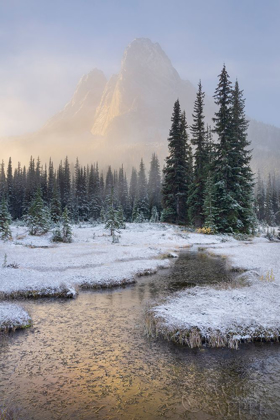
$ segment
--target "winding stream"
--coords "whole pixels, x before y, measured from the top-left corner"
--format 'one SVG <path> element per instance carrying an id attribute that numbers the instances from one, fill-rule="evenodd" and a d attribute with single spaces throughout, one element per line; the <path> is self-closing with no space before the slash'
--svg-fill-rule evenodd
<path id="1" fill-rule="evenodd" d="M 34 321 L 33 328 L 13 333 L 1 339 L 0 352 L 0 401 L 11 406 L 16 405 L 20 411 L 20 418 L 28 420 L 107 419 L 213 419 L 280 419 L 280 348 L 278 344 L 261 343 L 241 346 L 240 350 L 202 348 L 198 349 L 184 348 L 164 341 L 147 339 L 143 334 L 143 309 L 147 301 L 165 296 L 183 287 L 229 279 L 224 263 L 221 259 L 207 257 L 202 253 L 187 252 L 181 255 L 172 269 L 162 271 L 152 276 L 141 278 L 137 284 L 122 289 L 83 292 L 74 300 L 41 300 L 23 302 Z"/>

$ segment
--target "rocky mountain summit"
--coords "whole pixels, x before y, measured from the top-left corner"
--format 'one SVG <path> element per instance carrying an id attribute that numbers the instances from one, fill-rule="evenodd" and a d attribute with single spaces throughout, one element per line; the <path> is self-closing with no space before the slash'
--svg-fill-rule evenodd
<path id="1" fill-rule="evenodd" d="M 178 97 L 181 105 L 186 112 L 188 124 L 192 123 L 193 106 L 197 89 L 188 81 L 182 79 L 159 44 L 145 38 L 140 38 L 135 40 L 125 49 L 119 74 L 113 76 L 107 81 L 102 71 L 97 69 L 82 77 L 70 102 L 65 105 L 64 109 L 53 117 L 39 130 L 32 134 L 1 141 L 4 148 L 4 160 L 13 155 L 13 160 L 25 161 L 31 155 L 40 156 L 42 161 L 47 161 L 51 155 L 54 160 L 63 158 L 66 154 L 73 162 L 77 155 L 85 163 L 99 161 L 101 166 L 110 164 L 115 165 L 123 164 L 127 167 L 138 165 L 141 157 L 148 163 L 153 152 L 157 152 L 162 164 L 167 152 L 167 141 L 173 104 Z M 248 135 L 253 147 L 253 168 L 265 171 L 279 170 L 280 148 L 280 129 L 251 119 Z M 205 122 L 211 124 L 215 110 L 215 105 L 212 97 L 205 97 Z"/>

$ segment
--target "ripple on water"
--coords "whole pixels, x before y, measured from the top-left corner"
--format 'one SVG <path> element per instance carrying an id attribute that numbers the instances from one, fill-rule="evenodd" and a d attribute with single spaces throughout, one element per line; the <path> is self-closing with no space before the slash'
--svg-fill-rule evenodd
<path id="1" fill-rule="evenodd" d="M 196 284 L 228 278 L 223 261 L 192 253 L 186 253 L 179 258 L 173 268 L 140 280 L 137 284 L 124 289 L 96 292 L 82 292 L 76 300 L 43 300 L 26 302 L 25 306 L 34 321 L 34 327 L 28 331 L 15 332 L 1 341 L 0 354 L 0 367 L 1 371 L 0 392 L 1 401 L 11 405 L 15 403 L 21 410 L 21 418 L 30 420 L 65 419 L 197 419 L 278 419 L 280 415 L 279 397 L 280 393 L 280 345 L 258 344 L 242 346 L 238 351 L 226 349 L 195 349 L 183 348 L 169 343 L 146 339 L 143 334 L 143 307 L 148 300 L 164 296 L 187 284 Z"/>

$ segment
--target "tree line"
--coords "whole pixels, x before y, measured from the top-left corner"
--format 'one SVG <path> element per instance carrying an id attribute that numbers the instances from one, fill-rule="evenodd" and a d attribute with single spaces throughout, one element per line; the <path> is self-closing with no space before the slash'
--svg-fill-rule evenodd
<path id="1" fill-rule="evenodd" d="M 175 101 L 172 117 L 172 124 L 168 140 L 169 152 L 164 170 L 162 193 L 163 201 L 163 208 L 162 221 L 180 224 L 192 224 L 198 228 L 207 227 L 210 231 L 250 233 L 253 229 L 256 221 L 253 205 L 254 199 L 253 195 L 254 179 L 250 166 L 251 154 L 247 137 L 248 122 L 245 116 L 245 101 L 237 80 L 233 87 L 225 66 L 223 67 L 215 93 L 214 98 L 217 110 L 213 118 L 213 128 L 204 125 L 204 100 L 205 94 L 202 90 L 201 82 L 199 82 L 193 113 L 193 122 L 190 128 L 191 136 L 189 136 L 185 112 L 181 111 L 179 100 Z"/>
<path id="2" fill-rule="evenodd" d="M 254 176 L 250 167 L 251 155 L 250 145 L 247 139 L 248 122 L 245 115 L 245 99 L 237 81 L 232 85 L 225 66 L 223 66 L 214 96 L 217 110 L 213 118 L 213 128 L 205 124 L 204 107 L 205 94 L 200 80 L 192 116 L 192 125 L 188 127 L 186 113 L 181 110 L 179 99 L 175 102 L 171 119 L 171 127 L 168 139 L 169 154 L 166 159 L 162 174 L 157 156 L 153 154 L 151 158 L 148 175 L 142 158 L 138 169 L 133 168 L 129 180 L 122 165 L 116 172 L 110 165 L 105 173 L 99 170 L 98 163 L 85 166 L 80 165 L 79 160 L 71 167 L 67 157 L 55 169 L 51 158 L 47 167 L 31 157 L 27 168 L 19 165 L 13 170 L 11 157 L 6 170 L 3 161 L 0 167 L 0 197 L 2 204 L 13 219 L 29 218 L 40 208 L 40 214 L 55 223 L 59 222 L 63 216 L 67 227 L 69 217 L 72 222 L 87 221 L 105 221 L 113 219 L 114 210 L 119 218 L 130 222 L 160 221 L 208 228 L 210 232 L 234 232 L 249 233 L 253 231 L 257 218 L 270 224 L 279 223 L 279 194 L 273 186 L 275 183 L 270 176 L 266 188 L 259 175 L 256 186 L 256 196 L 254 200 Z"/>
<path id="3" fill-rule="evenodd" d="M 280 184 L 279 179 L 277 183 L 276 176 L 269 173 L 266 181 L 266 183 L 259 172 L 258 174 L 255 189 L 255 200 L 254 204 L 256 215 L 259 221 L 273 227 L 280 225 Z"/>
<path id="4" fill-rule="evenodd" d="M 0 167 L 0 199 L 5 201 L 12 220 L 21 219 L 29 214 L 40 197 L 52 222 L 57 223 L 66 207 L 72 222 L 87 221 L 105 221 L 107 211 L 111 204 L 111 196 L 113 196 L 113 203 L 114 207 L 122 210 L 125 221 L 134 221 L 139 222 L 152 220 L 157 222 L 162 208 L 161 201 L 161 176 L 159 162 L 157 156 L 152 154 L 148 176 L 142 158 L 139 165 L 139 170 L 132 168 L 131 176 L 129 180 L 122 166 L 118 171 L 114 170 L 109 166 L 105 174 L 99 171 L 98 164 L 82 166 L 77 158 L 73 170 L 67 158 L 55 169 L 51 158 L 48 165 L 43 167 L 38 157 L 37 161 L 31 157 L 27 168 L 20 165 L 13 171 L 11 157 L 6 171 L 3 160 Z"/>

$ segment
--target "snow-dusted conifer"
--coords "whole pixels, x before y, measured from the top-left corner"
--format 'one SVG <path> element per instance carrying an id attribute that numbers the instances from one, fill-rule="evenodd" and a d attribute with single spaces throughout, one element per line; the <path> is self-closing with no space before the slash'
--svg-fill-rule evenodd
<path id="1" fill-rule="evenodd" d="M 151 212 L 154 207 L 159 211 L 161 210 L 161 181 L 160 168 L 159 161 L 157 155 L 153 153 L 150 165 L 149 178 L 148 184 L 148 188 L 149 206 Z"/>
<path id="2" fill-rule="evenodd" d="M 142 158 L 141 160 L 138 175 L 138 191 L 136 204 L 138 213 L 142 213 L 142 214 L 144 218 L 145 219 L 149 218 L 149 204 L 148 200 L 147 181 L 144 164 Z"/>
<path id="3" fill-rule="evenodd" d="M 8 240 L 12 239 L 12 236 L 10 226 L 11 220 L 11 216 L 8 209 L 7 203 L 4 196 L 3 195 L 2 200 L 2 201 L 0 205 L 0 238 L 3 240 Z"/>
<path id="4" fill-rule="evenodd" d="M 197 95 L 194 106 L 193 119 L 193 123 L 191 127 L 192 138 L 191 141 L 195 147 L 194 158 L 194 164 L 193 181 L 189 192 L 188 203 L 188 212 L 190 221 L 197 227 L 201 228 L 204 224 L 204 214 L 203 210 L 205 185 L 207 177 L 207 161 L 206 138 L 206 134 L 204 120 L 204 100 L 205 94 L 202 90 L 201 80 L 199 82 Z"/>
<path id="5" fill-rule="evenodd" d="M 113 238 L 113 242 L 114 242 L 115 236 L 119 233 L 118 229 L 120 228 L 120 224 L 118 219 L 117 212 L 114 207 L 114 190 L 112 187 L 111 191 L 110 200 L 108 209 L 106 213 L 106 218 L 105 229 L 106 229 L 110 230 L 110 234 Z"/>
<path id="6" fill-rule="evenodd" d="M 72 230 L 71 228 L 69 215 L 67 207 L 65 207 L 64 211 L 63 211 L 61 220 L 62 222 L 62 232 L 61 237 L 62 235 L 62 240 L 64 243 L 68 243 L 72 242 Z"/>
<path id="7" fill-rule="evenodd" d="M 187 222 L 187 211 L 186 207 L 188 187 L 189 151 L 187 142 L 188 138 L 186 129 L 187 127 L 185 116 L 182 117 L 179 100 L 177 100 L 174 105 L 173 112 L 171 120 L 172 124 L 169 135 L 168 142 L 169 154 L 166 160 L 166 165 L 163 171 L 164 176 L 163 179 L 162 193 L 163 205 L 164 210 L 162 214 L 161 220 L 168 222 L 180 224 Z"/>
<path id="8" fill-rule="evenodd" d="M 157 210 L 157 207 L 155 206 L 152 208 L 150 222 L 153 223 L 158 223 L 159 221 L 159 214 Z"/>
<path id="9" fill-rule="evenodd" d="M 117 208 L 117 212 L 116 216 L 118 221 L 119 227 L 121 229 L 125 229 L 126 227 L 124 219 L 124 214 L 122 206 L 121 205 Z"/>
<path id="10" fill-rule="evenodd" d="M 48 232 L 50 225 L 50 216 L 48 208 L 44 204 L 41 194 L 41 189 L 38 187 L 35 197 L 32 201 L 26 219 L 27 224 L 29 228 L 29 233 L 32 235 L 40 235 Z"/>
<path id="11" fill-rule="evenodd" d="M 52 196 L 50 206 L 50 213 L 52 222 L 57 223 L 59 222 L 61 214 L 61 203 L 58 191 L 56 182 L 55 181 L 53 187 L 52 192 Z"/>
<path id="12" fill-rule="evenodd" d="M 213 120 L 215 124 L 213 131 L 217 134 L 218 140 L 216 146 L 216 150 L 214 166 L 215 170 L 215 182 L 217 197 L 217 201 L 219 204 L 219 211 L 216 218 L 216 222 L 217 226 L 220 231 L 232 232 L 237 223 L 238 217 L 238 204 L 234 197 L 234 190 L 235 186 L 232 177 L 232 170 L 233 158 L 235 154 L 232 147 L 231 126 L 232 111 L 231 106 L 231 91 L 232 93 L 231 83 L 225 65 L 224 65 L 221 73 L 219 76 L 219 82 L 214 95 L 215 102 L 218 107 L 218 109 Z"/>
<path id="13" fill-rule="evenodd" d="M 211 229 L 211 232 L 215 232 L 217 228 L 215 224 L 215 220 L 218 212 L 218 208 L 216 206 L 216 200 L 215 185 L 211 174 L 210 171 L 206 180 L 204 192 L 203 212 L 204 216 L 204 226 Z"/>

